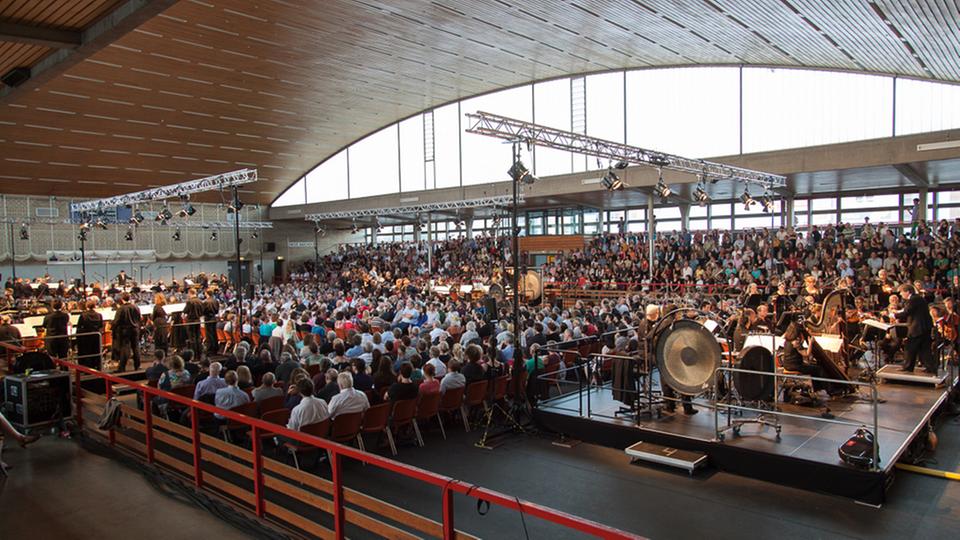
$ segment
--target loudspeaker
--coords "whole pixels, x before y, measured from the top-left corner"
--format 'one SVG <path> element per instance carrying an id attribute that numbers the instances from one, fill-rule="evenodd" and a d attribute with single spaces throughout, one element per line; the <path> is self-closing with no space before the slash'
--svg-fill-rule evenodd
<path id="1" fill-rule="evenodd" d="M 0 77 L 0 82 L 11 87 L 16 87 L 27 81 L 31 76 L 31 69 L 28 67 L 18 67 L 12 69 Z"/>
<path id="2" fill-rule="evenodd" d="M 495 320 L 499 317 L 497 306 L 497 300 L 492 296 L 488 295 L 483 298 L 484 314 L 484 320 L 487 321 Z"/>
<path id="3" fill-rule="evenodd" d="M 268 253 L 271 253 L 276 252 L 276 243 L 274 242 L 266 242 L 264 245 L 264 251 Z"/>

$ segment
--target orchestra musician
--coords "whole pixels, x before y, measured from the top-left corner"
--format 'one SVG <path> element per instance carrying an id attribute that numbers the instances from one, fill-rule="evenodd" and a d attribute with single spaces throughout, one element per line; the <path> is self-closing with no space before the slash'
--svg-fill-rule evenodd
<path id="1" fill-rule="evenodd" d="M 821 290 L 817 284 L 817 278 L 811 275 L 806 275 L 804 278 L 804 287 L 801 295 L 808 299 L 808 303 L 816 304 L 820 304 L 824 298 Z"/>
<path id="2" fill-rule="evenodd" d="M 69 322 L 69 314 L 62 310 L 64 306 L 62 300 L 57 299 L 52 302 L 52 311 L 44 317 L 43 324 L 45 331 L 45 338 L 47 351 L 52 357 L 63 359 L 67 357 L 69 352 L 68 328 Z"/>
<path id="3" fill-rule="evenodd" d="M 154 306 L 152 311 L 153 333 L 155 350 L 159 350 L 168 351 L 170 335 L 170 325 L 168 316 L 164 307 L 166 303 L 165 296 L 161 293 L 154 294 Z"/>
<path id="4" fill-rule="evenodd" d="M 85 305 L 85 309 L 80 315 L 76 326 L 77 336 L 76 340 L 78 361 L 79 364 L 98 370 L 102 370 L 102 340 L 100 334 L 104 328 L 103 316 L 95 310 L 97 304 L 97 300 L 88 300 Z"/>
<path id="5" fill-rule="evenodd" d="M 665 410 L 671 413 L 675 412 L 678 398 L 678 395 L 675 390 L 663 382 L 661 377 L 661 387 L 663 395 L 666 400 Z M 656 309 L 653 313 L 648 305 L 646 320 L 648 328 L 646 335 L 651 346 L 648 350 L 652 353 L 651 332 L 657 325 L 657 321 L 661 315 L 659 307 L 651 306 Z M 682 402 L 684 414 L 689 415 L 697 414 L 698 410 L 692 405 L 692 398 L 689 396 L 680 396 L 678 400 Z M 674 307 L 669 305 L 664 308 L 667 313 L 674 311 Z M 678 313 L 674 316 L 678 319 L 682 318 L 683 313 Z M 640 331 L 638 328 L 638 335 Z"/>
<path id="6" fill-rule="evenodd" d="M 803 342 L 803 333 L 798 324 L 791 321 L 784 335 L 784 342 L 781 354 L 781 364 L 785 370 L 796 372 L 814 377 L 826 378 L 826 375 L 822 367 L 814 363 L 808 363 L 804 360 L 809 357 L 809 349 L 802 348 Z M 826 391 L 826 383 L 816 380 L 812 382 L 815 391 Z"/>
<path id="7" fill-rule="evenodd" d="M 120 270 L 119 274 L 116 277 L 116 283 L 119 287 L 124 288 L 127 284 L 127 277 L 124 270 Z"/>
<path id="8" fill-rule="evenodd" d="M 901 296 L 906 303 L 904 309 L 895 315 L 899 322 L 906 322 L 908 329 L 907 341 L 905 345 L 905 360 L 901 370 L 905 372 L 914 372 L 918 358 L 926 373 L 936 374 L 938 369 L 931 350 L 931 333 L 933 329 L 933 323 L 927 302 L 915 289 L 912 284 L 903 284 L 898 289 Z"/>
<path id="9" fill-rule="evenodd" d="M 219 353 L 219 346 L 216 329 L 217 325 L 217 316 L 219 315 L 220 305 L 216 299 L 212 288 L 206 289 L 206 296 L 202 304 L 203 308 L 204 323 L 207 345 L 207 354 L 212 355 Z"/>
<path id="10" fill-rule="evenodd" d="M 122 293 L 120 299 L 120 305 L 116 310 L 112 325 L 113 343 L 112 356 L 118 363 L 118 371 L 122 372 L 126 370 L 127 361 L 132 359 L 134 370 L 139 369 L 140 363 L 140 335 L 141 315 L 138 307 L 131 302 L 129 293 Z"/>
<path id="11" fill-rule="evenodd" d="M 186 324 L 187 342 L 187 346 L 195 352 L 198 359 L 202 356 L 201 328 L 200 330 L 201 318 L 204 313 L 203 305 L 197 296 L 197 292 L 195 288 L 190 288 L 188 292 L 188 297 L 183 312 Z"/>

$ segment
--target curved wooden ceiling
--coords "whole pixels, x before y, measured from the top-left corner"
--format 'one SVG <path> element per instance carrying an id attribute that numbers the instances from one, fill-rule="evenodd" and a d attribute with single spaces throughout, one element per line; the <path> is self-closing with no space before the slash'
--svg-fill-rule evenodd
<path id="1" fill-rule="evenodd" d="M 464 97 L 522 83 L 576 73 L 645 66 L 739 64 L 828 68 L 874 72 L 960 82 L 960 38 L 956 14 L 940 0 L 762 0 L 747 2 L 736 0 L 444 0 L 327 0 L 320 2 L 281 0 L 181 0 L 173 6 L 37 86 L 10 91 L 0 104 L 0 192 L 15 193 L 102 196 L 248 166 L 258 168 L 262 179 L 246 193 L 251 202 L 268 203 L 314 165 L 361 136 L 424 109 Z M 75 15 L 70 24 L 88 24 L 117 3 L 107 0 L 42 1 L 0 1 L 0 17 L 15 18 L 15 6 L 43 4 L 55 12 L 67 5 L 86 7 L 87 19 Z M 16 57 L 0 43 L 0 61 L 36 62 L 31 56 Z M 26 20 L 57 26 L 65 21 Z"/>

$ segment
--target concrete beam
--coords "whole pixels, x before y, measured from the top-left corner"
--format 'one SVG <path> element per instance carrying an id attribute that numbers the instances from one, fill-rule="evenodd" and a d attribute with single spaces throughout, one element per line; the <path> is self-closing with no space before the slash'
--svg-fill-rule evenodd
<path id="1" fill-rule="evenodd" d="M 81 46 L 82 36 L 81 32 L 76 31 L 37 27 L 8 21 L 0 21 L 0 41 L 21 43 L 59 49 L 73 49 Z"/>
<path id="2" fill-rule="evenodd" d="M 19 95 L 23 95 L 35 90 L 106 47 L 178 2 L 180 0 L 127 0 L 108 15 L 84 30 L 80 35 L 80 43 L 74 48 L 61 48 L 31 67 L 31 78 L 21 85 L 15 88 L 5 86 L 0 89 L 0 104 L 9 102 Z"/>
<path id="3" fill-rule="evenodd" d="M 908 180 L 918 187 L 927 187 L 929 183 L 926 177 L 922 175 L 911 165 L 907 163 L 901 164 L 894 164 L 893 167 Z"/>

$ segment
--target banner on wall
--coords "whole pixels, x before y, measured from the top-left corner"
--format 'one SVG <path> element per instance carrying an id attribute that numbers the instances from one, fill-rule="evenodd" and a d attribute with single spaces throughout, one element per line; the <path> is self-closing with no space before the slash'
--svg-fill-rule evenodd
<path id="1" fill-rule="evenodd" d="M 288 248 L 315 248 L 315 241 L 288 241 L 287 244 Z"/>
<path id="2" fill-rule="evenodd" d="M 87 263 L 103 262 L 120 264 L 147 263 L 153 263 L 157 262 L 156 250 L 85 250 L 85 259 Z M 46 252 L 48 265 L 56 265 L 79 264 L 81 260 L 81 252 L 77 250 L 52 250 Z"/>

